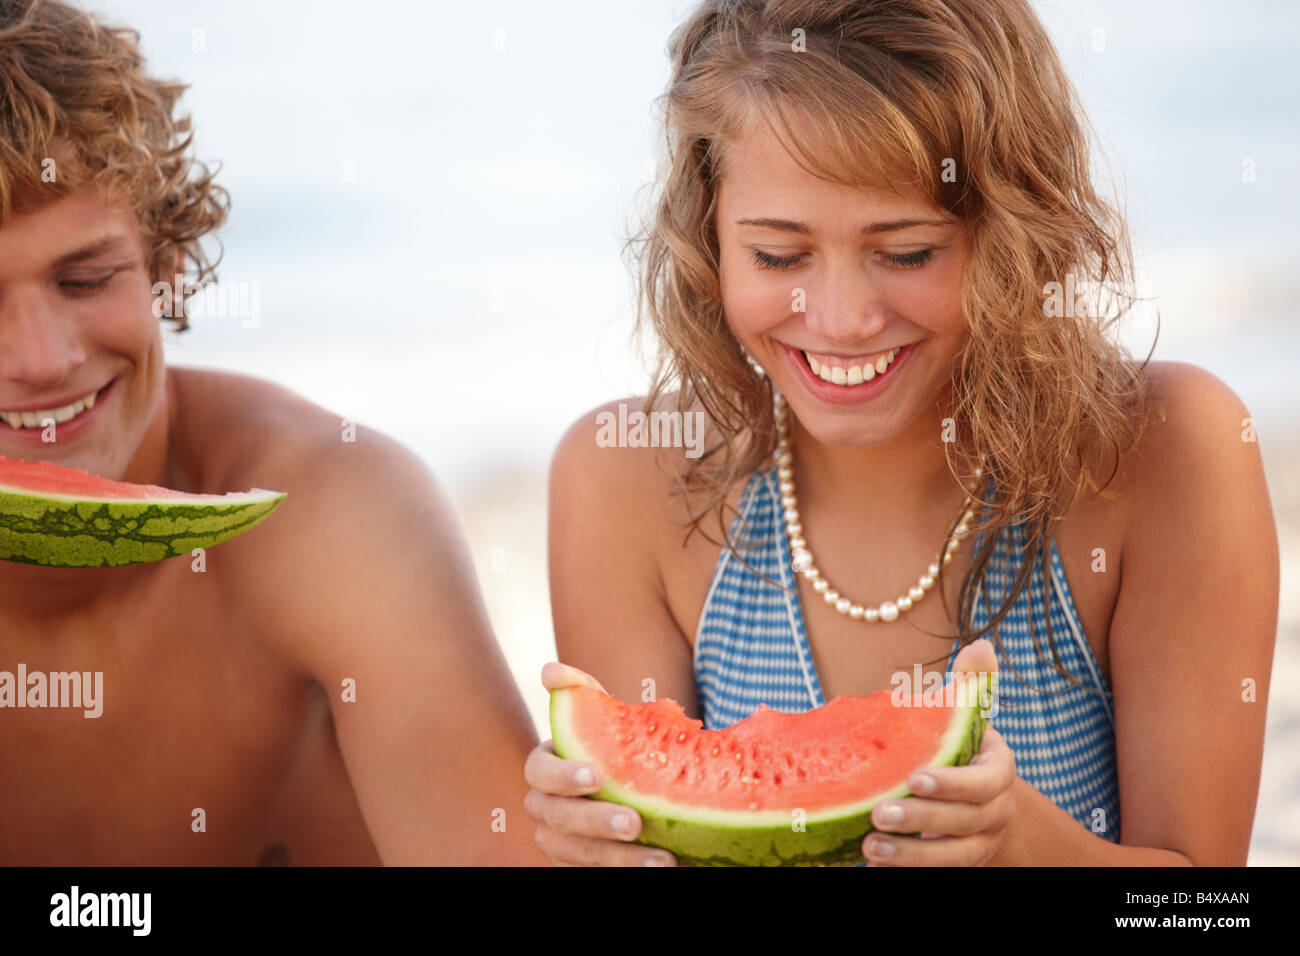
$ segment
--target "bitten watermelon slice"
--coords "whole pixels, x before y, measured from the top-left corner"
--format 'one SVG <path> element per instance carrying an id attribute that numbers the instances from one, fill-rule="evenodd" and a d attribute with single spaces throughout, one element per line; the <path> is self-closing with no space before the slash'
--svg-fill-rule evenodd
<path id="1" fill-rule="evenodd" d="M 282 493 L 255 489 L 248 492 L 219 495 L 189 494 L 157 486 L 112 481 L 48 462 L 32 463 L 0 458 L 0 560 L 59 567 L 97 567 L 149 562 L 189 553 L 196 548 L 208 548 L 245 532 L 268 516 L 286 496 Z"/>
<path id="2" fill-rule="evenodd" d="M 594 763 L 604 771 L 604 786 L 594 797 L 636 808 L 644 823 L 638 842 L 672 851 L 682 865 L 774 866 L 863 863 L 861 843 L 871 829 L 870 812 L 880 800 L 909 796 L 906 780 L 917 767 L 967 764 L 979 750 L 997 675 L 986 673 L 971 681 L 957 676 L 932 703 L 897 706 L 895 695 L 887 690 L 860 697 L 838 697 L 820 708 L 793 715 L 764 708 L 723 731 L 706 730 L 670 699 L 630 706 L 590 687 L 574 686 L 551 691 L 550 718 L 555 751 L 560 757 Z"/>

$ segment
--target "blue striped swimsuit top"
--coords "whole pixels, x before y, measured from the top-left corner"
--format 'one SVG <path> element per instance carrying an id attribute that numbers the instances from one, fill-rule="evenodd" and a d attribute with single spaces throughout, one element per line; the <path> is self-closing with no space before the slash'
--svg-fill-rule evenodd
<path id="1" fill-rule="evenodd" d="M 1037 568 L 1006 617 L 999 623 L 997 708 L 990 720 L 1014 753 L 1017 774 L 1091 832 L 1118 844 L 1120 827 L 1112 694 L 1085 639 L 1053 539 L 1050 586 Z M 803 712 L 825 703 L 810 649 L 788 549 L 775 470 L 751 474 L 730 532 L 744 560 L 723 546 L 700 619 L 694 649 L 695 682 L 705 728 L 720 729 L 747 717 L 761 705 L 787 712 Z M 982 628 L 1003 602 L 1015 577 L 1024 539 L 1023 523 L 1003 530 L 976 592 L 972 624 Z M 1053 638 L 1062 667 L 1084 686 L 1072 683 L 1052 667 L 1042 614 L 1044 588 L 1048 586 Z M 1029 622 L 1034 612 L 1037 640 L 1048 662 L 1037 654 Z M 960 644 L 955 640 L 946 670 L 949 675 Z M 976 550 L 984 535 L 975 537 Z"/>

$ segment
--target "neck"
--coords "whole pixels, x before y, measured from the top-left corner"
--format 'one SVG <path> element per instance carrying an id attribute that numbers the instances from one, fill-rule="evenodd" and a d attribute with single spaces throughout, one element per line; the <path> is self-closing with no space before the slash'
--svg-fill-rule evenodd
<path id="1" fill-rule="evenodd" d="M 157 569 L 155 564 L 132 565 L 113 568 L 55 568 L 0 561 L 0 604 L 6 619 L 30 622 L 34 631 L 48 630 L 50 623 L 60 620 L 70 612 L 101 604 L 107 598 L 122 595 Z M 172 451 L 170 422 L 174 398 L 171 375 L 167 375 L 160 398 L 140 443 L 120 480 L 173 487 L 177 469 Z"/>
<path id="2" fill-rule="evenodd" d="M 941 438 L 946 402 L 942 395 L 886 443 L 868 447 L 830 446 L 818 441 L 791 415 L 790 436 L 797 484 L 801 495 L 806 492 L 824 504 L 833 502 L 836 513 L 849 516 L 870 518 L 883 525 L 933 514 L 954 517 L 965 498 L 967 488 L 952 475 Z M 954 463 L 963 482 L 970 486 L 974 464 L 965 465 L 954 455 Z"/>
<path id="3" fill-rule="evenodd" d="M 154 484 L 170 488 L 180 487 L 182 483 L 178 477 L 179 468 L 172 441 L 171 422 L 175 401 L 173 377 L 169 369 L 160 398 L 140 443 L 120 480 L 140 484 Z"/>

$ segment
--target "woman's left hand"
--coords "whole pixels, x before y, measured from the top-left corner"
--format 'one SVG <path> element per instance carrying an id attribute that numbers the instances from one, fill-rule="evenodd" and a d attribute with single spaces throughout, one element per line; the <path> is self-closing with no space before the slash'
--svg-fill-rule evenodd
<path id="1" fill-rule="evenodd" d="M 880 831 L 869 834 L 862 847 L 869 865 L 914 866 L 974 866 L 987 864 L 1001 848 L 1004 837 L 1015 816 L 1016 804 L 1013 787 L 1016 777 L 1014 756 L 1001 735 L 990 725 L 985 731 L 980 752 L 969 765 L 919 769 L 907 779 L 912 794 L 926 794 L 882 802 L 873 809 L 872 824 Z M 934 789 L 926 792 L 924 777 L 934 780 Z M 892 807 L 902 810 L 897 820 L 889 815 Z M 900 835 L 920 832 L 920 837 Z"/>
<path id="2" fill-rule="evenodd" d="M 980 751 L 968 766 L 928 767 L 912 772 L 907 786 L 914 796 L 882 802 L 873 809 L 872 824 L 879 830 L 868 835 L 862 846 L 869 865 L 916 866 L 970 866 L 987 864 L 998 852 L 1016 815 L 1014 755 L 1000 733 L 990 724 L 985 728 Z M 992 643 L 982 638 L 962 648 L 950 668 L 954 673 L 997 672 L 997 658 Z"/>

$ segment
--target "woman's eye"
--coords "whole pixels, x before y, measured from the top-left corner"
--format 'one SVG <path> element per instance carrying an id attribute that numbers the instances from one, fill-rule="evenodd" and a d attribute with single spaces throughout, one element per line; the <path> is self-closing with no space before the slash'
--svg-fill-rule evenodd
<path id="1" fill-rule="evenodd" d="M 913 269 L 921 267 L 933 257 L 935 249 L 927 248 L 904 254 L 879 253 L 880 259 L 892 267 L 904 269 Z M 804 255 L 775 256 L 754 248 L 753 253 L 754 262 L 761 268 L 782 270 L 791 268 L 803 260 Z"/>
<path id="2" fill-rule="evenodd" d="M 788 269 L 798 263 L 803 257 L 802 255 L 786 256 L 773 256 L 754 248 L 753 253 L 754 261 L 760 268 L 771 269 Z"/>
<path id="3" fill-rule="evenodd" d="M 922 249 L 911 253 L 901 254 L 880 253 L 882 260 L 895 267 L 908 269 L 918 268 L 926 263 L 934 254 L 934 249 Z"/>

